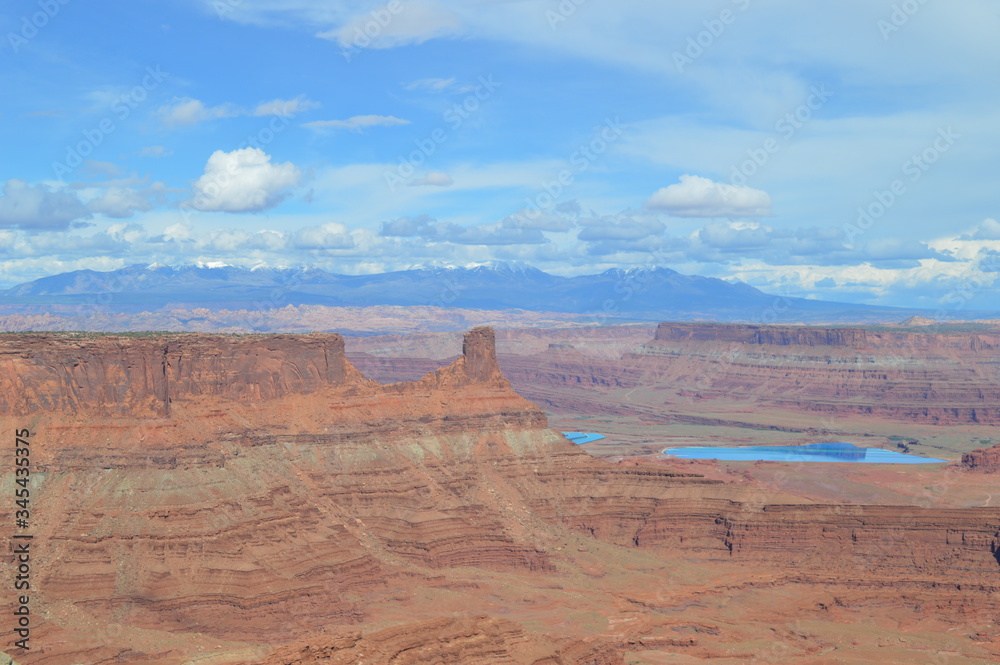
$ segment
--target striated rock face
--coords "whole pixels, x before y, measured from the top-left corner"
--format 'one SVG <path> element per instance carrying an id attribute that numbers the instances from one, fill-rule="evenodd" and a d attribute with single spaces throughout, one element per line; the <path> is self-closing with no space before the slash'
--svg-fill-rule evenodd
<path id="1" fill-rule="evenodd" d="M 43 412 L 86 412 L 117 416 L 148 417 L 169 415 L 171 402 L 202 396 L 214 397 L 241 402 L 259 402 L 296 394 L 308 394 L 328 386 L 364 385 L 370 383 L 346 362 L 343 337 L 335 334 L 279 335 L 260 338 L 189 335 L 128 338 L 45 334 L 6 336 L 0 346 L 0 412 L 15 415 Z"/>
<path id="2" fill-rule="evenodd" d="M 996 473 L 1000 472 L 1000 446 L 995 446 L 988 449 L 979 449 L 963 454 L 961 461 L 962 467 L 968 471 L 987 473 Z"/>
<path id="3" fill-rule="evenodd" d="M 1000 423 L 1000 332 L 905 332 L 888 328 L 874 329 L 698 323 L 662 323 L 651 339 L 635 340 L 631 347 L 610 357 L 575 344 L 574 331 L 559 331 L 565 345 L 524 353 L 509 351 L 500 355 L 501 368 L 519 393 L 557 413 L 621 415 L 634 414 L 667 422 L 685 421 L 712 424 L 715 412 L 739 410 L 724 405 L 742 404 L 759 412 L 806 412 L 814 422 L 866 418 L 933 425 L 990 425 Z M 378 363 L 364 363 L 375 370 L 386 369 L 386 375 L 403 376 L 405 363 L 381 358 Z"/>
<path id="4" fill-rule="evenodd" d="M 750 638 L 690 619 L 691 608 L 744 591 L 772 607 L 793 587 L 810 610 L 830 604 L 831 589 L 841 603 L 899 614 L 901 588 L 909 605 L 961 612 L 968 630 L 1000 612 L 1000 509 L 953 510 L 817 505 L 652 466 L 608 464 L 591 457 L 549 429 L 544 412 L 512 391 L 497 366 L 492 329 L 475 329 L 465 336 L 462 358 L 413 382 L 381 386 L 361 376 L 345 358 L 339 335 L 228 338 L 194 335 L 143 338 L 28 336 L 0 339 L 3 374 L 0 426 L 31 429 L 33 483 L 33 638 L 46 647 L 23 662 L 50 665 L 109 662 L 150 663 L 445 663 L 620 664 L 629 650 L 706 648 L 690 655 L 708 658 Z M 801 645 L 799 632 L 791 631 L 788 644 Z M 8 557 L 2 575 L 13 575 Z"/>
<path id="5" fill-rule="evenodd" d="M 966 349 L 976 351 L 990 351 L 1000 348 L 1000 333 L 993 334 L 941 335 L 855 328 L 825 328 L 821 327 L 739 324 L 719 324 L 673 323 L 667 322 L 658 325 L 653 342 L 708 341 L 758 345 L 839 347 L 864 350 L 879 349 Z"/>
<path id="6" fill-rule="evenodd" d="M 644 365 L 646 371 L 641 382 L 655 381 L 679 387 L 697 399 L 751 399 L 780 408 L 809 410 L 835 416 L 865 415 L 935 424 L 1000 424 L 1000 372 L 995 361 L 1000 345 L 1000 333 L 955 333 L 943 334 L 850 328 L 666 323 L 659 325 L 654 339 L 637 354 L 626 358 L 624 363 Z"/>
<path id="7" fill-rule="evenodd" d="M 403 625 L 366 635 L 356 632 L 342 637 L 313 640 L 309 645 L 284 647 L 269 656 L 268 665 L 356 665 L 358 654 L 363 653 L 369 662 L 399 665 L 423 665 L 427 663 L 454 663 L 464 665 L 559 665 L 565 663 L 577 663 L 591 665 L 624 665 L 621 651 L 599 640 L 581 640 L 567 646 L 555 647 L 527 634 L 521 626 L 508 620 L 479 616 L 468 618 L 446 618 Z"/>

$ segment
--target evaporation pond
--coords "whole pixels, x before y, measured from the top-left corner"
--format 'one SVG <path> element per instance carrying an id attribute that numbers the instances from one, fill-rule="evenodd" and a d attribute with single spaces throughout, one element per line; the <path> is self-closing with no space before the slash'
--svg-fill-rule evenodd
<path id="1" fill-rule="evenodd" d="M 729 461 L 825 462 L 903 464 L 944 463 L 948 460 L 924 457 L 876 448 L 860 448 L 848 443 L 820 443 L 798 446 L 709 447 L 668 448 L 663 450 L 664 454 L 685 459 L 713 459 Z"/>
<path id="2" fill-rule="evenodd" d="M 563 435 L 572 442 L 579 445 L 607 438 L 603 435 L 595 433 L 571 432 L 562 432 Z"/>

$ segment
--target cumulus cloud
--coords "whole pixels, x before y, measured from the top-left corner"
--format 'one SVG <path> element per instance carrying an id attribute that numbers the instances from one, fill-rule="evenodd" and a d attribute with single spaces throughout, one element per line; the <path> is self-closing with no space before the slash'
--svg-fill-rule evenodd
<path id="1" fill-rule="evenodd" d="M 184 242 L 193 240 L 193 230 L 190 225 L 182 223 L 176 223 L 166 227 L 162 235 L 157 241 L 165 241 Z"/>
<path id="2" fill-rule="evenodd" d="M 291 243 L 294 248 L 310 250 L 351 249 L 355 247 L 355 243 L 346 226 L 338 223 L 328 223 L 321 226 L 313 227 L 305 227 L 298 230 L 293 234 Z"/>
<path id="3" fill-rule="evenodd" d="M 771 198 L 766 192 L 745 186 L 738 186 L 715 182 L 707 178 L 687 174 L 680 176 L 680 182 L 658 190 L 646 201 L 646 206 L 649 210 L 666 213 L 678 217 L 752 217 L 769 216 L 771 212 Z"/>
<path id="4" fill-rule="evenodd" d="M 0 228 L 18 228 L 28 230 L 53 230 L 69 228 L 74 221 L 90 218 L 91 213 L 75 194 L 64 190 L 52 190 L 42 185 L 32 185 L 21 179 L 10 179 L 4 183 L 3 194 L 0 198 Z"/>
<path id="5" fill-rule="evenodd" d="M 477 245 L 503 245 L 542 244 L 549 241 L 538 229 L 508 226 L 499 221 L 498 223 L 456 228 L 451 229 L 446 238 L 450 242 L 458 244 Z"/>
<path id="6" fill-rule="evenodd" d="M 409 186 L 428 186 L 447 187 L 453 184 L 453 179 L 446 173 L 437 171 L 433 171 L 428 173 L 425 177 L 415 180 L 409 183 Z"/>
<path id="7" fill-rule="evenodd" d="M 232 117 L 239 115 L 239 111 L 233 104 L 224 104 L 212 107 L 206 107 L 204 103 L 199 100 L 191 98 L 175 98 L 171 104 L 162 106 L 155 113 L 165 125 L 172 127 L 188 126 L 214 119 Z"/>
<path id="8" fill-rule="evenodd" d="M 409 120 L 401 119 L 394 116 L 370 115 L 353 116 L 345 120 L 335 120 L 315 121 L 303 124 L 306 128 L 317 130 L 332 129 L 346 129 L 351 131 L 360 132 L 370 127 L 381 126 L 394 126 L 411 124 Z"/>
<path id="9" fill-rule="evenodd" d="M 229 152 L 216 151 L 209 158 L 203 175 L 193 184 L 192 206 L 199 210 L 239 213 L 244 212 L 258 212 L 272 208 L 287 197 L 290 189 L 298 185 L 302 173 L 293 163 L 272 164 L 270 155 L 258 148 L 249 147 Z"/>
<path id="10" fill-rule="evenodd" d="M 876 264 L 886 267 L 914 267 L 923 259 L 933 259 L 944 263 L 954 261 L 954 257 L 917 240 L 886 237 L 872 239 L 859 248 L 848 244 L 842 228 L 803 227 L 790 229 L 777 229 L 755 222 L 730 221 L 725 223 L 710 223 L 692 233 L 686 255 L 690 260 L 719 263 L 738 263 L 746 258 L 770 265 L 797 265 L 807 263 L 815 265 L 849 265 Z"/>
<path id="11" fill-rule="evenodd" d="M 953 261 L 952 257 L 932 249 L 925 243 L 912 238 L 899 238 L 893 237 L 875 239 L 865 245 L 860 252 L 861 257 L 871 262 L 904 262 L 908 265 L 912 265 L 922 259 L 934 258 L 940 261 Z"/>
<path id="12" fill-rule="evenodd" d="M 463 245 L 500 245 L 539 244 L 549 242 L 538 229 L 522 227 L 502 221 L 494 223 L 465 227 L 449 222 L 440 222 L 425 215 L 414 217 L 405 217 L 381 223 L 380 236 L 387 237 L 418 238 L 431 241 L 446 242 Z"/>
<path id="13" fill-rule="evenodd" d="M 757 223 L 716 223 L 707 225 L 697 231 L 696 236 L 701 243 L 711 248 L 726 250 L 746 250 L 766 247 L 775 240 L 790 237 L 791 234 L 775 233 L 774 229 Z"/>
<path id="14" fill-rule="evenodd" d="M 413 217 L 402 217 L 382 223 L 380 229 L 380 235 L 384 237 L 401 237 L 405 238 L 420 237 L 427 237 L 436 235 L 435 220 L 426 214 Z"/>
<path id="15" fill-rule="evenodd" d="M 576 224 L 573 220 L 562 215 L 549 213 L 537 210 L 522 209 L 516 213 L 500 220 L 504 226 L 511 228 L 536 229 L 540 231 L 561 232 L 566 232 L 575 228 Z"/>
<path id="16" fill-rule="evenodd" d="M 162 193 L 162 184 L 145 192 L 130 188 L 113 186 L 106 188 L 100 196 L 87 202 L 87 207 L 91 212 L 114 218 L 125 218 L 130 217 L 137 211 L 146 211 L 152 208 L 150 197 Z"/>
<path id="17" fill-rule="evenodd" d="M 672 241 L 661 236 L 666 229 L 662 223 L 650 216 L 639 215 L 627 211 L 614 215 L 582 217 L 576 221 L 582 227 L 576 238 L 583 242 L 586 253 L 592 256 L 603 256 L 636 253 L 646 255 L 651 251 L 657 251 L 661 253 L 669 247 L 672 251 L 677 243 L 687 246 L 688 242 L 685 238 Z"/>
<path id="18" fill-rule="evenodd" d="M 285 247 L 285 238 L 281 233 L 269 230 L 264 230 L 252 233 L 237 229 L 222 228 L 213 230 L 200 239 L 198 243 L 200 251 L 218 252 L 225 256 L 250 250 L 279 251 Z"/>
<path id="19" fill-rule="evenodd" d="M 1000 222 L 994 219 L 988 218 L 981 223 L 970 235 L 961 236 L 962 240 L 1000 240 Z"/>
<path id="20" fill-rule="evenodd" d="M 579 239 L 585 241 L 617 241 L 621 240 L 628 241 L 640 240 L 663 233 L 666 227 L 657 220 L 648 218 L 638 218 L 626 215 L 618 216 L 591 218 L 579 220 L 579 224 L 584 227 L 578 235 Z"/>

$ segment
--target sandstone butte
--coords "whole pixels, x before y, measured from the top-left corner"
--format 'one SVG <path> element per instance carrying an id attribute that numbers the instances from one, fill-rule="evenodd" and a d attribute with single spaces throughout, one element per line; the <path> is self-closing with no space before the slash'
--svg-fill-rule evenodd
<path id="1" fill-rule="evenodd" d="M 6 650 L 18 663 L 56 665 L 119 663 L 311 665 L 315 664 L 522 663 L 541 665 L 652 663 L 987 663 L 1000 661 L 1000 509 L 821 504 L 642 463 L 612 464 L 592 457 L 549 429 L 544 412 L 514 392 L 496 364 L 493 330 L 479 327 L 466 334 L 462 357 L 414 382 L 381 385 L 364 377 L 346 360 L 343 339 L 335 334 L 230 337 L 195 334 L 140 336 L 29 334 L 0 337 L 0 414 L 5 432 L 31 429 L 33 481 L 32 650 Z M 6 592 L 0 628 L 6 645 L 13 644 L 12 593 Z M 3 579 L 12 579 L 12 556 L 3 557 Z M 795 343 L 808 346 L 809 334 L 796 333 Z"/>
<path id="2" fill-rule="evenodd" d="M 989 473 L 1000 473 L 1000 445 L 985 449 L 979 449 L 963 454 L 961 461 L 962 467 L 966 470 L 974 472 Z"/>

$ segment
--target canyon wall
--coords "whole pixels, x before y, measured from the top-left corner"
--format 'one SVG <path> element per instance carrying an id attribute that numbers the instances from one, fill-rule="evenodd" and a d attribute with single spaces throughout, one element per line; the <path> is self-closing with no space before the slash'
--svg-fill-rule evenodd
<path id="1" fill-rule="evenodd" d="M 899 587 L 915 602 L 950 608 L 980 618 L 998 616 L 999 509 L 939 510 L 881 506 L 827 506 L 649 465 L 611 464 L 595 459 L 548 428 L 545 413 L 513 391 L 496 362 L 494 331 L 480 327 L 466 334 L 460 359 L 415 381 L 382 386 L 365 378 L 347 361 L 339 335 L 228 338 L 198 335 L 139 338 L 30 335 L 0 339 L 3 375 L 0 423 L 8 431 L 30 427 L 34 485 L 31 524 L 36 538 L 34 638 L 44 649 L 16 659 L 27 664 L 68 665 L 81 662 L 184 663 L 196 658 L 214 663 L 384 662 L 426 662 L 620 663 L 626 650 L 653 643 L 683 649 L 698 643 L 665 627 L 671 613 L 631 599 L 651 593 L 682 608 L 689 597 L 731 597 L 733 584 L 765 594 L 794 585 L 812 599 L 832 589 L 862 608 L 892 605 Z M 692 580 L 653 583 L 647 577 L 680 567 L 702 571 Z"/>
<path id="2" fill-rule="evenodd" d="M 905 349 L 913 350 L 944 349 L 979 351 L 994 351 L 1000 348 L 1000 333 L 936 334 L 932 332 L 907 332 L 884 329 L 840 327 L 834 328 L 803 326 L 713 323 L 709 324 L 665 322 L 658 325 L 653 342 L 681 342 L 685 341 L 735 343 L 741 344 L 787 346 L 834 347 L 860 350 Z"/>
<path id="3" fill-rule="evenodd" d="M 87 413 L 126 417 L 169 416 L 171 402 L 204 396 L 244 402 L 261 402 L 288 395 L 311 393 L 328 386 L 346 386 L 368 382 L 346 362 L 343 337 L 335 334 L 252 336 L 215 336 L 191 334 L 125 337 L 84 334 L 41 334 L 33 335 L 5 335 L 0 343 L 0 413 L 20 416 L 38 412 Z"/>
<path id="4" fill-rule="evenodd" d="M 625 362 L 648 363 L 646 377 L 685 388 L 687 395 L 701 399 L 753 399 L 776 407 L 812 411 L 831 416 L 870 416 L 936 424 L 1000 424 L 1000 365 L 995 360 L 1000 344 L 1000 333 L 931 333 L 851 328 L 661 323 L 653 340 Z"/>

